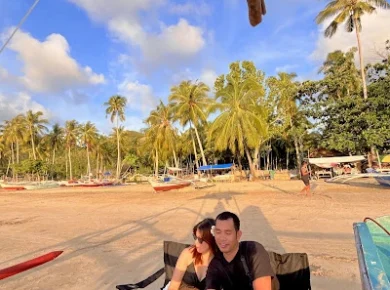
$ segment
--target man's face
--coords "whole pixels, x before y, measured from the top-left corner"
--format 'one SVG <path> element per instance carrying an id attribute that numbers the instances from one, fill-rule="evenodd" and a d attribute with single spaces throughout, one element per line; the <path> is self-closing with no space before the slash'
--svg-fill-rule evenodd
<path id="1" fill-rule="evenodd" d="M 238 247 L 239 241 L 241 237 L 241 231 L 236 232 L 234 225 L 233 219 L 230 219 L 226 220 L 216 220 L 215 231 L 215 237 L 216 243 L 218 247 L 222 253 L 228 253 L 233 251 Z"/>

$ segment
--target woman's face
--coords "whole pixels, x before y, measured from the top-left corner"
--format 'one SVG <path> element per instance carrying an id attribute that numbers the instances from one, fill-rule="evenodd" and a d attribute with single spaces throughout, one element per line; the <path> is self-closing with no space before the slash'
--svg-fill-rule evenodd
<path id="1" fill-rule="evenodd" d="M 201 254 L 203 254 L 209 251 L 210 247 L 208 243 L 202 239 L 202 234 L 198 229 L 196 232 L 195 246 L 197 251 Z"/>

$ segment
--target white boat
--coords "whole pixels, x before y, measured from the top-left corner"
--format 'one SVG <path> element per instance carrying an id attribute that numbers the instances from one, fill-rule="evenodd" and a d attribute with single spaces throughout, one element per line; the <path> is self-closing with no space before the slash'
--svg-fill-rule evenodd
<path id="1" fill-rule="evenodd" d="M 191 181 L 184 180 L 171 176 L 167 177 L 166 177 L 162 180 L 154 180 L 150 179 L 148 180 L 155 192 L 163 191 L 167 191 L 177 189 L 183 188 L 191 185 Z"/>
<path id="2" fill-rule="evenodd" d="M 44 182 L 38 183 L 40 182 L 32 183 L 28 183 L 24 185 L 23 185 L 26 190 L 32 190 L 41 189 L 52 188 L 59 187 L 59 184 L 57 182 L 53 182 L 49 181 L 48 182 Z"/>

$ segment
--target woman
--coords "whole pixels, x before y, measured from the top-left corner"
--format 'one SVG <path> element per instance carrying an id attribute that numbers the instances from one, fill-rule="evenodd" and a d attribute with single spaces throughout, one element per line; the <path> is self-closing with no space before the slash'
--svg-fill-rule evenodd
<path id="1" fill-rule="evenodd" d="M 206 286 L 205 281 L 208 266 L 214 255 L 217 248 L 212 231 L 215 224 L 214 219 L 208 218 L 195 225 L 193 229 L 193 236 L 195 241 L 193 245 L 183 250 L 178 259 L 173 275 L 172 279 L 167 289 L 170 290 L 174 290 L 195 289 L 204 290 Z"/>

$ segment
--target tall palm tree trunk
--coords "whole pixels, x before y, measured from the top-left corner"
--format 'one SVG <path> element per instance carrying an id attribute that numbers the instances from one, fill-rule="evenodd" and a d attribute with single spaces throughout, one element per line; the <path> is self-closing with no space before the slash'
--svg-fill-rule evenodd
<path id="1" fill-rule="evenodd" d="M 14 144 L 12 141 L 11 146 L 12 162 L 12 169 L 13 181 L 15 178 L 15 159 L 14 148 Z"/>
<path id="2" fill-rule="evenodd" d="M 359 58 L 360 64 L 360 68 L 363 86 L 363 91 L 364 99 L 367 100 L 368 96 L 367 92 L 367 88 L 365 72 L 364 65 L 363 57 L 363 53 L 361 43 L 360 35 L 359 31 L 358 24 L 356 17 L 353 17 L 354 24 L 357 40 L 358 44 Z"/>
<path id="3" fill-rule="evenodd" d="M 99 153 L 97 153 L 96 158 L 96 177 L 99 178 Z"/>
<path id="4" fill-rule="evenodd" d="M 65 159 L 66 171 L 65 178 L 68 179 L 68 158 L 66 150 L 65 151 Z"/>
<path id="5" fill-rule="evenodd" d="M 192 134 L 191 134 L 193 146 L 195 159 L 196 168 L 198 169 L 199 168 L 198 159 L 196 147 L 194 138 L 193 138 Z"/>
<path id="6" fill-rule="evenodd" d="M 88 143 L 86 147 L 87 151 L 87 155 L 88 169 L 87 167 L 88 173 L 88 177 L 90 181 L 91 178 L 91 167 L 90 160 L 89 151 L 89 147 Z"/>
<path id="7" fill-rule="evenodd" d="M 204 153 L 203 147 L 199 136 L 198 131 L 194 123 L 194 128 L 198 143 L 199 143 L 199 145 L 202 157 L 202 161 L 204 166 L 207 165 L 206 159 Z"/>
<path id="8" fill-rule="evenodd" d="M 253 178 L 255 178 L 256 174 L 252 159 L 249 149 L 246 145 L 245 147 L 245 153 L 246 153 L 249 164 L 250 170 L 251 173 Z"/>
<path id="9" fill-rule="evenodd" d="M 296 136 L 294 136 L 293 139 L 294 139 L 294 143 L 296 154 L 298 171 L 300 172 L 301 162 L 301 157 L 300 153 L 298 140 Z"/>
<path id="10" fill-rule="evenodd" d="M 71 154 L 70 145 L 68 148 L 69 165 L 69 170 L 70 180 L 71 180 L 73 179 L 72 168 Z"/>
<path id="11" fill-rule="evenodd" d="M 158 164 L 159 164 L 158 158 L 159 158 L 158 154 L 158 150 L 156 148 L 155 163 L 155 176 L 158 177 L 158 168 L 159 170 L 158 166 L 159 168 Z"/>
<path id="12" fill-rule="evenodd" d="M 286 168 L 288 171 L 289 165 L 289 149 L 286 149 Z"/>
<path id="13" fill-rule="evenodd" d="M 37 158 L 35 150 L 35 145 L 33 133 L 31 126 L 30 128 L 30 132 L 32 147 L 33 154 L 34 160 L 37 160 Z"/>
<path id="14" fill-rule="evenodd" d="M 173 150 L 173 153 L 175 165 L 176 168 L 179 168 L 179 165 L 175 150 Z"/>
<path id="15" fill-rule="evenodd" d="M 20 162 L 20 158 L 19 158 L 20 156 L 19 143 L 17 139 L 16 144 L 16 161 L 18 165 Z"/>
<path id="16" fill-rule="evenodd" d="M 119 128 L 118 123 L 119 115 L 117 112 L 116 119 L 116 123 L 117 141 L 117 148 L 118 152 L 117 161 L 116 178 L 118 180 L 119 180 L 120 170 L 121 167 L 120 166 L 121 161 L 120 152 L 120 147 L 119 132 Z"/>
<path id="17" fill-rule="evenodd" d="M 101 167 L 100 171 L 102 172 L 103 175 L 105 170 L 103 160 L 103 156 L 101 153 L 100 158 L 100 169 Z"/>

